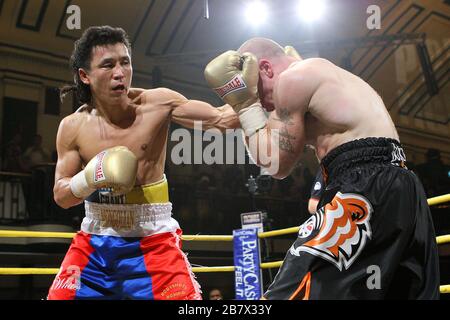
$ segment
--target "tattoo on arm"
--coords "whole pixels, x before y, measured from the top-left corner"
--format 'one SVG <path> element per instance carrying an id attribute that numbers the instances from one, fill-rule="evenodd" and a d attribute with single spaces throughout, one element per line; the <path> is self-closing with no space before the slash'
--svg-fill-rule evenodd
<path id="1" fill-rule="evenodd" d="M 279 117 L 274 119 L 275 120 L 286 124 L 287 125 L 293 125 L 292 120 L 291 122 L 292 117 L 290 111 L 284 108 L 278 108 L 276 112 Z"/>
<path id="2" fill-rule="evenodd" d="M 294 154 L 294 148 L 293 143 L 295 143 L 296 138 L 290 134 L 289 133 L 286 126 L 285 126 L 280 130 L 279 135 L 279 147 L 280 149 L 289 153 Z"/>
<path id="3" fill-rule="evenodd" d="M 295 155 L 294 145 L 296 138 L 288 132 L 288 126 L 291 126 L 295 124 L 290 120 L 292 119 L 291 112 L 284 108 L 280 108 L 276 110 L 278 117 L 273 119 L 284 124 L 279 132 L 279 148 L 284 151 Z"/>

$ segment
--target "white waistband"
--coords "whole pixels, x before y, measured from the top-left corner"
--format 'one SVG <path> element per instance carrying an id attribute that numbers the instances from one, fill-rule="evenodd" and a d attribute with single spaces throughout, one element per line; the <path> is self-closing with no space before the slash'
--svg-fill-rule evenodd
<path id="1" fill-rule="evenodd" d="M 81 227 L 81 231 L 92 234 L 107 235 L 130 237 L 140 237 L 158 233 L 175 231 L 179 226 L 177 222 L 172 217 L 172 205 L 170 202 L 166 203 L 146 204 L 102 204 L 85 201 L 85 210 L 86 216 L 83 220 Z"/>

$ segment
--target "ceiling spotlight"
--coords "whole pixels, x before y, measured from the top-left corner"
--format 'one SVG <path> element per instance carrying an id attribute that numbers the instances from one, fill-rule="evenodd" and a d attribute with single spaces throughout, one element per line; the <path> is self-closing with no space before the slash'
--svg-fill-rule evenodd
<path id="1" fill-rule="evenodd" d="M 298 4 L 298 13 L 302 20 L 307 21 L 305 22 L 310 22 L 318 20 L 323 14 L 325 10 L 325 4 L 324 0 L 300 0 Z"/>
<path id="2" fill-rule="evenodd" d="M 254 25 L 259 25 L 263 23 L 267 18 L 268 12 L 266 4 L 262 1 L 258 0 L 253 0 L 249 2 L 248 1 L 245 12 L 246 17 L 249 22 L 250 23 Z"/>

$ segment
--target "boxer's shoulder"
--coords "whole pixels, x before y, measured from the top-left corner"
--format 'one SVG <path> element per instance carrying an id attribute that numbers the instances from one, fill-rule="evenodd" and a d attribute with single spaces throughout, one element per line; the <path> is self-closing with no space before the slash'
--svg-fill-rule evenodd
<path id="1" fill-rule="evenodd" d="M 76 114 L 85 113 L 91 113 L 93 109 L 93 107 L 88 105 L 89 104 L 84 104 L 78 108 L 74 113 Z"/>
<path id="2" fill-rule="evenodd" d="M 311 58 L 299 61 L 298 61 L 291 64 L 290 67 L 285 70 L 282 74 L 286 76 L 287 74 L 292 76 L 298 74 L 298 72 L 302 72 L 303 75 L 307 74 L 309 76 L 319 75 L 325 73 L 329 73 L 331 68 L 337 67 L 333 63 L 328 60 L 321 58 Z"/>
<path id="3" fill-rule="evenodd" d="M 74 146 L 76 142 L 81 127 L 86 118 L 85 114 L 77 112 L 75 112 L 63 118 L 59 125 L 57 141 L 63 142 L 67 146 L 71 145 Z"/>
<path id="4" fill-rule="evenodd" d="M 181 95 L 177 92 L 171 89 L 163 87 L 151 89 L 144 90 L 141 95 L 141 96 L 145 98 L 157 101 L 161 100 L 165 100 L 169 98 L 173 98 L 178 96 Z"/>
<path id="5" fill-rule="evenodd" d="M 187 100 L 184 96 L 177 92 L 168 88 L 161 87 L 161 88 L 150 89 L 146 90 L 141 93 L 141 105 L 145 106 L 164 105 L 170 105 L 176 101 L 183 100 Z"/>
<path id="6" fill-rule="evenodd" d="M 69 115 L 64 118 L 63 121 L 67 124 L 65 125 L 77 126 L 81 124 L 83 122 L 90 117 L 98 115 L 97 110 L 91 106 L 85 104 L 81 106 L 76 110 L 76 111 Z"/>
<path id="7" fill-rule="evenodd" d="M 63 118 L 61 122 L 61 125 L 65 127 L 73 127 L 78 125 L 85 119 L 88 114 L 88 113 L 83 112 L 79 112 L 77 111 Z"/>
<path id="8" fill-rule="evenodd" d="M 315 58 L 311 58 L 305 59 L 300 61 L 300 64 L 306 66 L 314 66 L 318 67 L 319 66 L 326 67 L 330 67 L 335 65 L 330 61 L 326 59 L 322 58 L 314 57 Z"/>
<path id="9" fill-rule="evenodd" d="M 75 112 L 64 117 L 60 123 L 60 128 L 67 130 L 76 129 L 76 130 L 80 127 L 90 118 L 98 116 L 98 114 L 96 109 L 85 104 L 77 109 Z"/>
<path id="10" fill-rule="evenodd" d="M 299 61 L 294 63 L 288 68 L 280 74 L 277 86 L 279 92 L 291 92 L 297 90 L 300 86 L 304 92 L 315 92 L 319 85 L 327 79 L 335 74 L 334 69 L 335 65 L 326 59 L 318 58 L 312 58 Z"/>

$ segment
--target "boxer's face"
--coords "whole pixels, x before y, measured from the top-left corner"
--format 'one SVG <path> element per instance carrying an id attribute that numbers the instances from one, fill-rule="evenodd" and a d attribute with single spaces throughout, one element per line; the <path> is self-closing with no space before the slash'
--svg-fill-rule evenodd
<path id="1" fill-rule="evenodd" d="M 272 58 L 271 60 L 261 59 L 259 61 L 260 79 L 258 85 L 258 91 L 259 97 L 263 107 L 267 111 L 272 112 L 275 108 L 274 97 L 277 85 L 277 81 L 281 73 L 283 73 L 289 66 L 292 62 L 292 58 L 286 58 L 285 56 L 281 56 L 278 58 Z"/>
<path id="2" fill-rule="evenodd" d="M 218 290 L 212 290 L 209 295 L 209 299 L 212 300 L 222 300 L 222 296 L 220 291 Z"/>
<path id="3" fill-rule="evenodd" d="M 273 90 L 268 88 L 270 88 L 270 82 L 264 81 L 260 79 L 258 83 L 258 94 L 262 105 L 265 110 L 269 112 L 273 111 L 275 109 L 273 101 L 272 94 Z"/>
<path id="4" fill-rule="evenodd" d="M 93 48 L 90 66 L 90 70 L 86 70 L 80 69 L 80 77 L 82 81 L 90 86 L 93 98 L 106 103 L 110 103 L 114 104 L 127 99 L 127 94 L 131 84 L 132 76 L 132 71 L 131 58 L 127 48 L 123 43 L 118 43 L 113 45 L 99 46 Z"/>

